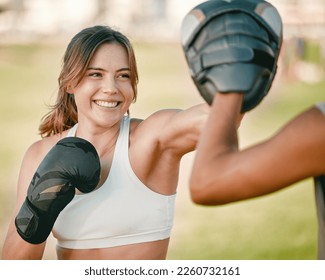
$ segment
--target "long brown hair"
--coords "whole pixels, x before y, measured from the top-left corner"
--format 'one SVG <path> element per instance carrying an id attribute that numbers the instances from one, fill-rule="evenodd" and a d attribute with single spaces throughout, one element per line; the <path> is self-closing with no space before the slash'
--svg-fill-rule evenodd
<path id="1" fill-rule="evenodd" d="M 70 128 L 78 122 L 77 109 L 73 95 L 68 93 L 67 90 L 68 84 L 72 81 L 77 81 L 77 85 L 81 81 L 86 71 L 90 61 L 94 53 L 99 46 L 104 43 L 117 43 L 123 46 L 126 50 L 128 54 L 131 82 L 134 93 L 133 102 L 135 102 L 137 97 L 137 92 L 138 74 L 135 56 L 133 48 L 128 38 L 118 31 L 106 26 L 97 25 L 82 30 L 74 36 L 68 45 L 64 55 L 62 69 L 58 79 L 59 87 L 56 103 L 50 107 L 51 110 L 43 117 L 39 128 L 39 132 L 42 137 L 50 136 L 58 133 L 62 133 L 65 130 Z"/>

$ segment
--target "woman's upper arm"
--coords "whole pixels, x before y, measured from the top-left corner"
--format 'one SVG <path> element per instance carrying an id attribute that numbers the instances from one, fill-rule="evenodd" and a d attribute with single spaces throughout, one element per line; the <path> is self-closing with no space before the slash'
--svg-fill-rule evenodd
<path id="1" fill-rule="evenodd" d="M 269 139 L 265 141 L 240 151 L 236 151 L 213 158 L 210 157 L 211 161 L 201 170 L 199 178 L 191 186 L 192 199 L 198 203 L 207 204 L 222 204 L 258 196 L 273 192 L 305 178 L 316 176 L 325 172 L 325 117 L 317 109 L 312 108 L 297 117 L 283 127 L 279 132 Z"/>
<path id="2" fill-rule="evenodd" d="M 200 134 L 208 115 L 209 106 L 206 104 L 200 104 L 185 110 L 175 109 L 167 109 L 156 112 L 139 124 L 136 129 L 134 134 L 136 139 L 141 139 L 141 143 L 146 147 L 146 150 L 150 150 L 150 147 L 159 153 L 168 151 L 172 154 L 178 157 L 194 150 Z"/>
<path id="3" fill-rule="evenodd" d="M 167 150 L 168 149 L 172 150 L 176 154 L 183 155 L 194 150 L 198 141 L 199 136 L 206 121 L 209 111 L 209 107 L 206 103 L 197 105 L 185 110 L 181 110 L 175 111 L 165 118 L 160 128 L 159 137 L 159 142 L 162 148 Z"/>

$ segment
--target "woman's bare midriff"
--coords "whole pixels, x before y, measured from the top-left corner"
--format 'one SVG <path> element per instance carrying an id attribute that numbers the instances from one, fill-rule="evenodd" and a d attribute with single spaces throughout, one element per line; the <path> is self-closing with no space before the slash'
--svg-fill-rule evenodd
<path id="1" fill-rule="evenodd" d="M 108 248 L 90 249 L 68 249 L 57 246 L 57 255 L 58 259 L 63 260 L 162 260 L 166 259 L 167 251 L 168 250 L 169 238 L 162 240 L 121 246 Z"/>

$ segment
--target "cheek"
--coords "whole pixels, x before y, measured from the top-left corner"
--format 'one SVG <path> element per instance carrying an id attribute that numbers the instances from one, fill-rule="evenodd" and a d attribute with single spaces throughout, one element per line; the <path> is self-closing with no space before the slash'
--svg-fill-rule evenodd
<path id="1" fill-rule="evenodd" d="M 75 102 L 78 109 L 78 111 L 83 111 L 84 109 L 88 110 L 90 106 L 90 102 L 89 98 L 80 98 L 80 96 L 76 95 L 75 96 Z"/>
<path id="2" fill-rule="evenodd" d="M 74 92 L 77 98 L 78 95 L 78 98 L 84 98 L 84 99 L 88 98 L 92 96 L 96 90 L 96 85 L 93 83 L 81 83 L 76 87 Z"/>
<path id="3" fill-rule="evenodd" d="M 75 100 L 77 107 L 82 107 L 89 105 L 91 101 L 91 98 L 93 94 L 93 88 L 89 85 L 84 85 L 84 86 L 76 88 L 75 92 L 74 93 Z"/>
<path id="4" fill-rule="evenodd" d="M 123 91 L 125 99 L 130 100 L 132 101 L 134 96 L 134 93 L 131 83 L 123 85 Z"/>

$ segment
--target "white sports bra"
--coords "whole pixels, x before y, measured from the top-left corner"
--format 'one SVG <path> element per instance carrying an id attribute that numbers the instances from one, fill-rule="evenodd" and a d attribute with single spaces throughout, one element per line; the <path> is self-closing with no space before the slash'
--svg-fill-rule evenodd
<path id="1" fill-rule="evenodd" d="M 115 149 L 110 172 L 107 179 L 101 187 L 90 193 L 77 195 L 74 198 L 63 210 L 60 214 L 52 230 L 54 236 L 57 240 L 58 246 L 66 248 L 77 249 L 82 249 L 103 248 L 167 239 L 170 235 L 174 220 L 175 202 L 176 195 L 162 195 L 151 190 L 140 181 L 132 170 L 128 157 L 129 135 L 130 118 L 125 117 L 121 123 L 120 131 Z M 75 125 L 69 132 L 68 136 L 74 136 L 78 125 Z"/>

